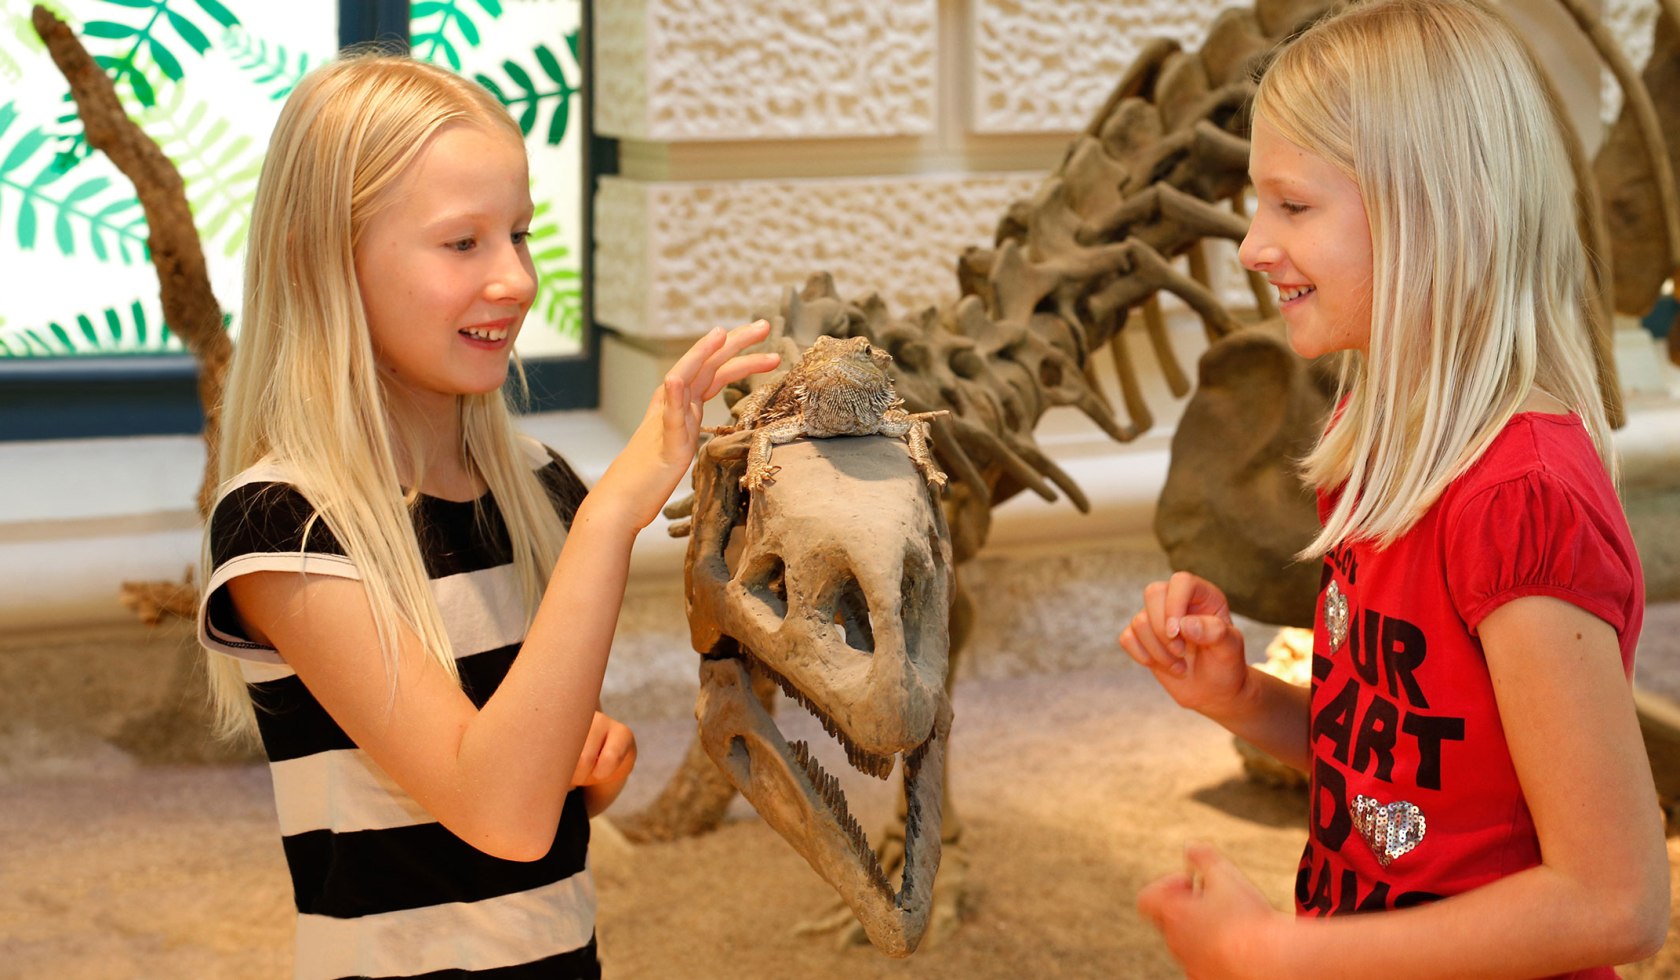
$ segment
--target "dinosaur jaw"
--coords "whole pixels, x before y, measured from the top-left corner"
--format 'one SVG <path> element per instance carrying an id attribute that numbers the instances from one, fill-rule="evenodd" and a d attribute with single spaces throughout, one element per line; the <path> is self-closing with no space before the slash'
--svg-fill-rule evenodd
<path id="1" fill-rule="evenodd" d="M 851 816 L 837 781 L 822 769 L 803 741 L 789 744 L 753 693 L 751 671 L 776 676 L 745 655 L 738 657 L 708 657 L 702 661 L 697 712 L 702 743 L 715 763 L 772 828 L 782 835 L 839 894 L 855 914 L 873 945 L 888 955 L 905 957 L 915 950 L 928 926 L 941 847 L 941 798 L 946 748 L 952 714 L 948 701 L 941 701 L 931 731 L 921 744 L 900 756 L 907 806 L 904 871 L 900 889 L 894 891 L 856 820 Z M 878 759 L 865 759 L 859 770 L 885 778 Z"/>

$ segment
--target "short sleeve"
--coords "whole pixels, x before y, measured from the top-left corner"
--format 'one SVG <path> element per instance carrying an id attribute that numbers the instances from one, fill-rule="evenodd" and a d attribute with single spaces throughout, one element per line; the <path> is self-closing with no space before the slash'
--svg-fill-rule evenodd
<path id="1" fill-rule="evenodd" d="M 1538 469 L 1486 488 L 1467 499 L 1447 528 L 1447 582 L 1455 608 L 1473 634 L 1487 615 L 1505 603 L 1524 596 L 1545 595 L 1568 602 L 1607 622 L 1620 634 L 1627 630 L 1631 594 L 1639 587 L 1635 564 L 1638 560 L 1619 529 L 1620 513 L 1607 514 L 1563 479 L 1547 470 Z"/>
<path id="2" fill-rule="evenodd" d="M 289 483 L 259 480 L 238 484 L 225 491 L 212 510 L 206 532 L 210 570 L 201 595 L 198 617 L 199 640 L 207 649 L 246 660 L 276 664 L 283 662 L 276 651 L 247 637 L 225 585 L 232 579 L 258 571 L 287 571 L 359 579 L 359 573 L 332 532 L 303 494 Z"/>

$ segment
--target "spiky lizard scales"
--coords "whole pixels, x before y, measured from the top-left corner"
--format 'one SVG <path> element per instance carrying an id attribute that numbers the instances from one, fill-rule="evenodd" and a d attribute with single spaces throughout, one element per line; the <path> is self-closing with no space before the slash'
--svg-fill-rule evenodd
<path id="1" fill-rule="evenodd" d="M 893 360 L 890 354 L 870 344 L 867 337 L 838 338 L 820 335 L 782 379 L 754 390 L 736 406 L 737 423 L 707 430 L 721 435 L 751 429 L 754 433 L 741 486 L 749 491 L 762 489 L 779 468 L 769 464 L 773 446 L 802 437 L 854 436 L 879 434 L 907 440 L 910 457 L 930 484 L 942 488 L 947 478 L 931 457 L 928 420 L 949 412 L 908 413 L 896 394 L 887 367 Z"/>

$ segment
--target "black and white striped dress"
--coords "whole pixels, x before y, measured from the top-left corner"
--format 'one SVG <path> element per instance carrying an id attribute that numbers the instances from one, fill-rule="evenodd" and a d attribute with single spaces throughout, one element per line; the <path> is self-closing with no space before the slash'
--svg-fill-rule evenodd
<path id="1" fill-rule="evenodd" d="M 200 639 L 208 649 L 237 657 L 254 696 L 260 733 L 270 764 L 282 838 L 298 909 L 295 973 L 298 978 L 468 976 L 508 977 L 599 977 L 594 934 L 595 892 L 586 861 L 589 827 L 580 789 L 568 795 L 554 845 L 544 858 L 530 863 L 496 859 L 473 848 L 434 820 L 342 732 L 275 650 L 246 638 L 224 585 L 237 576 L 259 571 L 290 571 L 357 579 L 361 577 L 323 520 L 305 530 L 313 509 L 280 466 L 266 460 L 231 481 L 213 511 L 208 530 L 212 567 L 199 617 Z M 413 513 L 426 567 L 457 661 L 464 690 L 481 707 L 503 679 L 523 640 L 525 621 L 504 521 L 488 493 L 481 501 L 461 503 L 422 496 Z M 533 466 L 568 524 L 584 492 L 581 482 L 563 461 L 533 445 Z"/>

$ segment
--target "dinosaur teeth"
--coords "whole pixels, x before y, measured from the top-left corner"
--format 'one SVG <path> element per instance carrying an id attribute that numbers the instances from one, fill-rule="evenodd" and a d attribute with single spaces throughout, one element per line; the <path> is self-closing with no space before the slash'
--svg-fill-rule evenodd
<path id="1" fill-rule="evenodd" d="M 922 764 L 936 736 L 932 735 L 919 746 L 906 755 L 904 761 L 904 798 L 906 805 L 904 828 L 904 871 L 901 888 L 895 903 L 900 909 L 910 909 L 914 904 L 912 868 L 916 867 L 915 859 L 921 839 L 923 817 L 920 797 L 914 790 L 921 775 Z"/>
<path id="2" fill-rule="evenodd" d="M 845 794 L 837 778 L 825 771 L 818 760 L 812 755 L 808 744 L 801 739 L 789 743 L 790 752 L 797 767 L 803 772 L 819 799 L 828 809 L 845 834 L 860 862 L 867 871 L 885 887 L 886 877 L 859 823 L 849 811 Z"/>
<path id="3" fill-rule="evenodd" d="M 795 701 L 819 722 L 826 733 L 844 748 L 849 763 L 854 769 L 882 780 L 888 779 L 893 771 L 895 757 L 891 754 L 884 755 L 871 752 L 856 745 L 836 720 L 804 692 L 780 673 L 756 658 L 749 657 L 749 661 L 752 669 L 773 681 L 789 699 Z"/>
<path id="4" fill-rule="evenodd" d="M 850 812 L 847 799 L 839 780 L 824 769 L 805 740 L 794 740 L 786 744 L 795 767 L 804 774 L 815 796 L 827 809 L 849 843 L 860 866 L 876 885 L 889 895 L 895 893 L 891 883 L 859 822 Z M 773 681 L 789 698 L 804 707 L 842 747 L 851 766 L 862 773 L 884 780 L 890 778 L 897 757 L 869 752 L 854 743 L 835 720 L 815 704 L 813 700 L 777 671 L 750 655 L 747 659 L 750 669 Z M 928 747 L 926 741 L 904 760 L 904 774 L 908 788 Z M 912 798 L 906 845 L 907 851 L 919 825 L 918 807 Z M 896 898 L 900 908 L 908 907 L 910 889 L 907 881 Z"/>

